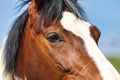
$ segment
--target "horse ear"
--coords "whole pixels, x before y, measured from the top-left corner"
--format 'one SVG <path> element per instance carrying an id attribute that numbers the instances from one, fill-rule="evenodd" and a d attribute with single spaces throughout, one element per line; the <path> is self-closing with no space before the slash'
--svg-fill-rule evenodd
<path id="1" fill-rule="evenodd" d="M 90 28 L 91 35 L 98 45 L 98 42 L 100 35 L 101 34 L 99 30 L 96 26 L 92 25 Z"/>
<path id="2" fill-rule="evenodd" d="M 42 6 L 43 8 L 43 5 L 47 2 L 45 1 L 50 1 L 48 0 L 31 0 L 31 2 L 30 6 L 28 10 L 29 14 L 29 21 L 32 23 L 30 24 L 34 23 L 37 18 L 38 18 L 39 14 L 39 10 Z"/>
<path id="3" fill-rule="evenodd" d="M 38 8 L 38 4 L 39 4 L 41 0 L 31 0 L 31 2 L 30 6 L 28 10 L 29 16 L 29 20 L 32 25 L 38 17 L 39 13 L 38 9 L 36 8 Z"/>

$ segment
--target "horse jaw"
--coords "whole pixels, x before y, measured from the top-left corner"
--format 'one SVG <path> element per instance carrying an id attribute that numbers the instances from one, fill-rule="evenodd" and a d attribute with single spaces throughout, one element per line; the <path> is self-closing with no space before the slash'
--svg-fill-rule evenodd
<path id="1" fill-rule="evenodd" d="M 99 49 L 93 38 L 89 35 L 91 34 L 90 32 L 90 28 L 92 25 L 87 22 L 83 20 L 78 19 L 75 15 L 69 12 L 64 12 L 63 14 L 63 18 L 61 19 L 61 23 L 64 28 L 65 29 L 69 31 L 70 31 L 77 36 L 78 36 L 83 39 L 85 46 L 86 50 L 88 54 L 92 59 L 95 63 L 97 67 L 100 72 L 101 76 L 102 76 L 103 80 L 120 80 L 120 76 L 119 74 L 109 61 L 107 60 Z M 109 78 L 108 76 L 109 74 Z"/>

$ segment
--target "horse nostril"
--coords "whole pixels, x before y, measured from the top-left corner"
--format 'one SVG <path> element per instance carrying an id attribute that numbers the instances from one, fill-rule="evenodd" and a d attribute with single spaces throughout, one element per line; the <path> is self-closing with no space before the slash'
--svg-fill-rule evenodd
<path id="1" fill-rule="evenodd" d="M 65 72 L 66 73 L 70 73 L 72 71 L 70 69 L 66 68 L 65 68 L 60 64 L 56 64 L 56 67 L 61 71 Z"/>
<path id="2" fill-rule="evenodd" d="M 58 63 L 57 62 L 56 67 L 59 69 L 57 70 L 64 71 L 64 69 L 62 65 Z"/>
<path id="3" fill-rule="evenodd" d="M 64 69 L 65 74 L 66 73 L 70 73 L 72 71 L 69 69 Z"/>

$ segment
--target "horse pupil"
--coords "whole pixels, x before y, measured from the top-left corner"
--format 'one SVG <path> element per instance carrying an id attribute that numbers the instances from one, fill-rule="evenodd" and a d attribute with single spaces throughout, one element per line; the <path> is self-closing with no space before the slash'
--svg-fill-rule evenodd
<path id="1" fill-rule="evenodd" d="M 57 35 L 52 35 L 51 38 L 52 43 L 53 42 L 57 42 L 61 40 L 60 39 Z"/>
<path id="2" fill-rule="evenodd" d="M 62 41 L 63 41 L 63 39 L 59 34 L 55 33 L 51 33 L 47 36 L 47 40 L 52 43 L 56 43 Z"/>

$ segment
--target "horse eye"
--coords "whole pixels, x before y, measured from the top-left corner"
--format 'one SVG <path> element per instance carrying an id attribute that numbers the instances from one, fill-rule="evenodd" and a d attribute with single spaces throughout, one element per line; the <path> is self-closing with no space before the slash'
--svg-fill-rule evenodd
<path id="1" fill-rule="evenodd" d="M 54 43 L 61 42 L 65 40 L 63 38 L 60 34 L 53 32 L 49 34 L 48 35 L 46 38 L 49 42 Z"/>

